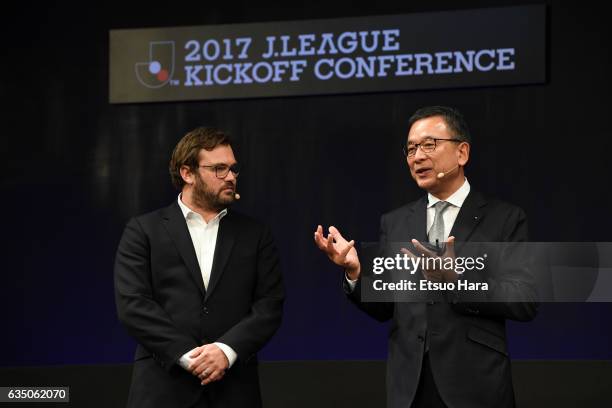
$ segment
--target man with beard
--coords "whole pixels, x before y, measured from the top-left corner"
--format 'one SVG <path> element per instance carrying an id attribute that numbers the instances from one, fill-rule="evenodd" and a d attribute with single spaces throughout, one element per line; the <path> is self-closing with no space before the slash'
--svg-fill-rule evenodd
<path id="1" fill-rule="evenodd" d="M 238 197 L 236 186 L 239 169 L 229 137 L 218 129 L 198 128 L 185 135 L 175 147 L 170 163 L 170 172 L 173 183 L 180 191 L 178 198 L 168 207 L 131 219 L 126 227 L 117 252 L 115 266 L 115 293 L 119 319 L 137 343 L 128 407 L 261 407 L 256 354 L 274 334 L 281 322 L 284 294 L 278 256 L 269 228 L 250 218 L 228 208 Z"/>

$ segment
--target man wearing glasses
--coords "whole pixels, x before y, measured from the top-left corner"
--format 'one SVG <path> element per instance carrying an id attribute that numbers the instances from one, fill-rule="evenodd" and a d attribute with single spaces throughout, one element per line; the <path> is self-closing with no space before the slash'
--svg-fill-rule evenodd
<path id="1" fill-rule="evenodd" d="M 236 186 L 239 169 L 229 137 L 218 129 L 198 128 L 185 135 L 175 147 L 170 163 L 170 172 L 173 184 L 181 191 L 178 198 L 168 207 L 131 219 L 126 227 L 118 248 L 115 265 L 115 293 L 119 319 L 137 343 L 128 407 L 185 407 L 261 407 L 256 352 L 264 346 L 280 325 L 284 295 L 278 256 L 269 228 L 250 218 L 227 208 L 237 199 Z"/>
<path id="2" fill-rule="evenodd" d="M 535 317 L 537 306 L 526 268 L 518 268 L 514 275 L 503 273 L 486 276 L 492 298 L 503 298 L 501 302 L 469 302 L 457 292 L 451 292 L 442 301 L 381 303 L 366 302 L 361 300 L 362 268 L 353 240 L 347 241 L 336 227 L 330 227 L 327 238 L 319 225 L 314 235 L 315 243 L 335 263 L 345 269 L 344 286 L 348 296 L 359 308 L 380 321 L 391 320 L 387 376 L 387 404 L 389 408 L 426 407 L 514 407 L 514 399 L 510 363 L 506 346 L 505 319 L 528 321 Z M 429 257 L 454 257 L 454 242 L 527 242 L 527 223 L 525 213 L 519 208 L 473 191 L 464 174 L 464 169 L 469 159 L 471 138 L 463 116 L 456 110 L 448 107 L 434 106 L 420 109 L 409 119 L 409 131 L 404 152 L 411 175 L 419 187 L 427 192 L 426 196 L 381 217 L 381 248 L 390 243 L 411 242 L 418 255 Z M 454 269 L 421 270 L 424 279 L 436 282 L 457 282 L 458 276 Z M 509 302 L 509 298 L 528 299 L 522 302 Z M 408 249 L 405 253 L 414 256 Z"/>

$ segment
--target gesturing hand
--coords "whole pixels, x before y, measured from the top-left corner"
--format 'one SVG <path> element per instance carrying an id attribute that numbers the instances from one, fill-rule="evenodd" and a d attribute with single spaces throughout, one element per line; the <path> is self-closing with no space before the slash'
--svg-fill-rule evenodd
<path id="1" fill-rule="evenodd" d="M 445 262 L 441 262 L 441 268 L 422 269 L 423 275 L 427 280 L 439 282 L 453 282 L 457 281 L 458 275 L 453 269 L 444 268 Z M 439 255 L 428 249 L 417 240 L 413 238 L 412 242 L 418 252 L 419 253 L 429 258 L 455 258 L 454 243 L 455 239 L 452 235 L 445 244 L 444 251 L 441 255 Z M 402 247 L 401 252 L 416 258 L 416 256 L 406 249 Z"/>
<path id="2" fill-rule="evenodd" d="M 345 269 L 349 279 L 354 280 L 358 278 L 360 273 L 360 263 L 356 249 L 354 247 L 354 240 L 348 241 L 341 235 L 340 231 L 333 226 L 329 226 L 329 233 L 327 237 L 324 236 L 322 227 L 320 224 L 314 233 L 314 240 L 319 249 L 325 253 L 331 261 Z"/>

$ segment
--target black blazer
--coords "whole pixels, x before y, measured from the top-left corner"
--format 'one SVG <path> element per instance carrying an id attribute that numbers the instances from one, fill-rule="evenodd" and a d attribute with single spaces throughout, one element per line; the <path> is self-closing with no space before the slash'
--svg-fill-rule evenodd
<path id="1" fill-rule="evenodd" d="M 449 407 L 514 407 L 514 398 L 510 365 L 506 344 L 505 319 L 525 321 L 533 319 L 537 310 L 535 288 L 526 270 L 505 271 L 490 271 L 472 280 L 488 281 L 490 292 L 507 299 L 514 293 L 521 299 L 531 299 L 523 302 L 483 302 L 465 301 L 458 293 L 451 293 L 441 301 L 422 303 L 367 303 L 361 301 L 361 285 L 368 277 L 359 280 L 354 291 L 348 297 L 367 313 L 381 321 L 391 320 L 387 370 L 387 406 L 391 408 L 410 407 L 417 389 L 426 342 L 429 348 L 429 357 L 435 381 L 441 396 Z M 496 200 L 489 199 L 476 192 L 470 192 L 459 213 L 451 231 L 457 242 L 519 242 L 527 240 L 527 223 L 525 213 L 518 207 Z M 408 242 L 413 238 L 426 241 L 426 213 L 427 197 L 423 198 L 384 215 L 381 219 L 381 244 L 396 242 Z M 455 250 L 461 255 L 459 243 Z"/>
<path id="2" fill-rule="evenodd" d="M 212 407 L 256 407 L 261 405 L 256 354 L 277 330 L 281 322 L 284 293 L 278 255 L 269 229 L 248 217 L 230 210 L 220 222 L 209 286 L 205 289 L 194 249 L 185 220 L 178 204 L 174 202 L 169 207 L 131 219 L 126 226 L 117 251 L 115 266 L 115 291 L 118 316 L 130 335 L 138 341 L 128 407 L 190 407 L 201 398 L 209 399 Z M 238 359 L 221 380 L 202 387 L 198 379 L 176 364 L 182 355 L 197 346 L 218 341 L 224 343 L 237 352 Z"/>

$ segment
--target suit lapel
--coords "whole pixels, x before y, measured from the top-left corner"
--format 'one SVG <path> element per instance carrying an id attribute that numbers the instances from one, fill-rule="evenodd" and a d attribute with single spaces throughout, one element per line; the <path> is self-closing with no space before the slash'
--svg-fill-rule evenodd
<path id="1" fill-rule="evenodd" d="M 237 232 L 235 219 L 230 210 L 220 221 L 211 272 L 206 298 L 209 298 L 218 283 L 228 261 L 233 248 Z"/>
<path id="2" fill-rule="evenodd" d="M 164 224 L 170 236 L 176 245 L 177 249 L 189 271 L 196 285 L 200 290 L 203 296 L 206 294 L 201 273 L 192 240 L 184 217 L 176 201 L 161 214 L 164 220 Z"/>
<path id="3" fill-rule="evenodd" d="M 415 239 L 421 242 L 427 242 L 427 202 L 428 204 L 427 196 L 423 196 L 408 207 L 404 221 L 405 225 L 401 228 L 409 234 L 406 236 L 408 243 L 407 247 L 412 248 L 411 240 Z M 427 306 L 423 303 L 417 302 L 399 302 L 396 307 L 406 310 L 411 315 L 416 316 L 421 320 L 426 319 Z M 417 276 L 419 280 L 423 277 L 420 271 Z M 413 248 L 414 254 L 419 255 L 417 249 Z"/>
<path id="4" fill-rule="evenodd" d="M 414 238 L 421 242 L 427 242 L 427 218 L 426 220 L 427 212 L 427 197 L 425 196 L 415 202 L 409 209 L 405 219 L 406 225 L 403 229 L 408 232 L 408 239 L 410 240 Z"/>
<path id="5" fill-rule="evenodd" d="M 461 243 L 467 242 L 484 215 L 484 208 L 487 203 L 486 199 L 480 194 L 476 192 L 470 192 L 466 198 L 459 212 L 451 231 L 450 235 L 455 237 L 455 241 L 461 246 Z M 460 246 L 456 249 L 459 250 Z"/>

